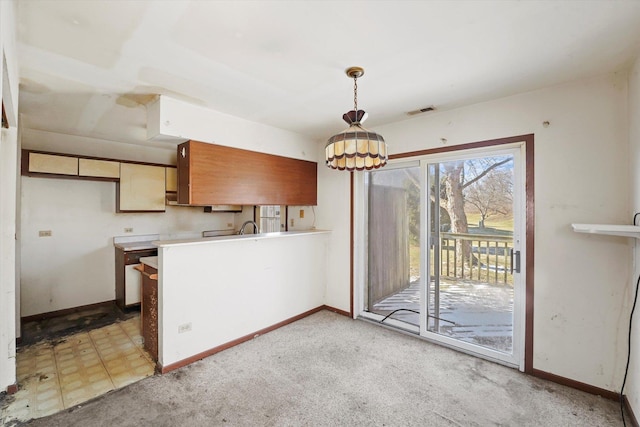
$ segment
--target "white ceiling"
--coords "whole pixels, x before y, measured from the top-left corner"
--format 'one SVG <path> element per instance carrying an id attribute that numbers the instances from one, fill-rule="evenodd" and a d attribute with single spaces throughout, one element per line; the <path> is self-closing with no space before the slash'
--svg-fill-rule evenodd
<path id="1" fill-rule="evenodd" d="M 640 52 L 640 1 L 150 1 L 64 1 L 18 0 L 18 57 L 20 69 L 20 110 L 24 128 L 28 128 L 146 145 L 146 103 L 159 93 L 236 116 L 297 132 L 322 141 L 346 127 L 340 116 L 353 107 L 352 81 L 343 74 L 347 66 L 364 66 L 365 74 L 359 81 L 359 107 L 370 113 L 367 128 L 406 119 L 406 112 L 432 105 L 443 110 L 622 69 Z"/>

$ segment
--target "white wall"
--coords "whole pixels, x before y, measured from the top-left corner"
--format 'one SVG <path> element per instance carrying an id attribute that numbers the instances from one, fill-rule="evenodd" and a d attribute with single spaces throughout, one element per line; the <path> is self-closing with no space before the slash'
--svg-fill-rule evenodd
<path id="1" fill-rule="evenodd" d="M 629 128 L 631 181 L 631 209 L 630 216 L 636 212 L 640 212 L 640 54 L 629 72 Z M 625 392 L 636 417 L 640 416 L 640 307 L 637 307 L 634 317 L 632 337 L 632 357 L 628 376 L 625 388 Z M 633 274 L 629 281 L 626 298 L 629 306 L 633 300 L 637 279 L 640 275 L 640 240 L 634 239 L 634 261 L 632 270 Z M 627 349 L 627 343 L 620 344 L 622 349 Z M 640 220 L 636 221 L 640 225 Z"/>
<path id="2" fill-rule="evenodd" d="M 350 173 L 327 168 L 324 164 L 319 162 L 318 169 L 318 205 L 316 209 L 317 218 L 316 225 L 318 229 L 332 230 L 330 237 L 329 266 L 327 284 L 325 296 L 325 305 L 350 313 L 350 196 Z M 324 159 L 325 150 L 323 143 L 318 149 L 318 157 Z"/>
<path id="3" fill-rule="evenodd" d="M 124 228 L 133 227 L 133 235 L 156 234 L 174 234 L 235 227 L 234 213 L 204 213 L 203 208 L 168 206 L 166 213 L 115 213 L 115 183 L 26 177 L 22 177 L 22 214 L 21 243 L 22 247 L 21 290 L 21 305 L 22 317 L 106 301 L 115 299 L 115 263 L 113 237 L 125 235 Z M 39 230 L 51 230 L 52 237 L 39 237 Z"/>
<path id="4" fill-rule="evenodd" d="M 148 116 L 147 127 L 151 132 L 153 137 L 156 132 L 161 136 L 175 137 L 213 143 L 217 144 L 304 160 L 316 161 L 316 143 L 308 138 L 296 133 L 250 121 L 161 95 L 158 101 L 148 107 Z"/>
<path id="5" fill-rule="evenodd" d="M 305 233 L 297 235 L 287 235 L 276 237 L 253 238 L 249 236 L 228 241 L 215 241 L 190 245 L 163 247 L 159 249 L 159 297 L 160 363 L 164 367 L 278 323 L 323 305 L 323 296 L 327 275 L 327 233 Z M 191 331 L 179 333 L 179 327 L 190 323 Z M 252 268 L 244 268 L 245 263 Z"/>
<path id="6" fill-rule="evenodd" d="M 627 102 L 626 73 L 603 76 L 453 110 L 433 113 L 374 129 L 386 138 L 391 154 L 440 147 L 442 137 L 450 145 L 535 133 L 535 229 L 534 368 L 610 390 L 620 390 L 624 355 L 625 323 L 628 311 L 629 245 L 625 238 L 581 235 L 571 231 L 570 223 L 629 223 L 629 184 Z M 337 230 L 348 226 L 349 201 L 345 194 L 348 188 L 348 174 L 336 174 L 321 172 L 321 203 L 324 207 L 317 226 L 334 230 L 330 264 L 331 276 L 327 290 L 327 304 L 343 308 L 348 306 L 348 262 L 343 262 L 348 256 L 348 240 Z M 548 128 L 541 126 L 544 120 L 551 122 Z"/>
<path id="7" fill-rule="evenodd" d="M 115 183 L 30 177 L 21 176 L 21 316 L 27 316 L 115 299 L 115 264 L 113 237 L 125 235 L 124 228 L 134 228 L 132 235 L 153 234 L 176 234 L 214 229 L 226 229 L 235 226 L 235 215 L 231 213 L 204 213 L 203 208 L 168 206 L 166 213 L 115 213 Z M 126 144 L 31 131 L 25 131 L 22 147 L 122 159 L 175 164 L 175 150 L 157 149 Z M 52 230 L 52 237 L 38 237 L 39 230 Z"/>
<path id="8" fill-rule="evenodd" d="M 16 331 L 15 327 L 16 297 L 16 242 L 15 238 L 17 150 L 18 77 L 15 50 L 15 1 L 0 1 L 0 77 L 2 81 L 0 96 L 4 103 L 10 126 L 8 130 L 3 129 L 0 133 L 0 311 L 1 315 L 0 322 L 0 391 L 4 391 L 7 387 L 16 383 L 15 364 L 15 347 Z"/>

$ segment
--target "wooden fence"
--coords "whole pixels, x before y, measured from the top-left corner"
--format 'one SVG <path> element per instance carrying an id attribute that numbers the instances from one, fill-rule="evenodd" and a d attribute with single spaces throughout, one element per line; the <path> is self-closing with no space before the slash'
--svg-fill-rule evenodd
<path id="1" fill-rule="evenodd" d="M 511 236 L 486 235 L 455 233 L 441 233 L 440 263 L 441 267 L 440 276 L 452 279 L 462 279 L 475 280 L 494 284 L 513 285 L 513 276 L 511 272 L 511 251 L 513 247 L 513 240 Z M 467 245 L 470 249 L 462 260 L 463 245 Z"/>

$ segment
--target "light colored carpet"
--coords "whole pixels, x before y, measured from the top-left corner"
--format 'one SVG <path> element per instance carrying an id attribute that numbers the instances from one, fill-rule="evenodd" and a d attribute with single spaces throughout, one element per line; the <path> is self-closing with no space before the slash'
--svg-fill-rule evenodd
<path id="1" fill-rule="evenodd" d="M 265 335 L 163 376 L 151 377 L 64 412 L 30 422 L 32 426 L 412 426 L 621 426 L 618 406 L 615 402 L 522 374 L 515 370 L 488 362 L 362 321 L 355 321 L 327 311 L 323 311 Z"/>

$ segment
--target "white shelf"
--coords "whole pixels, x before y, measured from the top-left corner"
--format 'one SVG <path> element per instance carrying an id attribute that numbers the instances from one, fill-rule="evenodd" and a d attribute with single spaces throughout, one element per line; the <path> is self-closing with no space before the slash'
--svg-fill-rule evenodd
<path id="1" fill-rule="evenodd" d="M 576 232 L 609 235 L 627 237 L 636 238 L 640 238 L 640 226 L 628 225 L 602 224 L 572 224 L 573 230 Z"/>

